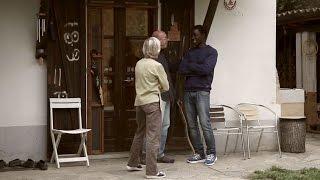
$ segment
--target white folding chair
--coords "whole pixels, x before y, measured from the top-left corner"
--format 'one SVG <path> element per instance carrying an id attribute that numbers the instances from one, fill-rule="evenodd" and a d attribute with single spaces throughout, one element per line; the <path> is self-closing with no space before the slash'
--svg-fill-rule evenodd
<path id="1" fill-rule="evenodd" d="M 67 162 L 74 162 L 85 161 L 87 166 L 89 166 L 89 162 L 86 145 L 85 141 L 86 139 L 87 133 L 92 129 L 84 129 L 82 128 L 81 107 L 81 99 L 79 98 L 50 98 L 50 130 L 53 147 L 53 151 L 51 159 L 52 164 L 54 159 L 58 168 L 60 168 L 60 163 Z M 77 109 L 78 111 L 79 128 L 78 129 L 68 130 L 54 129 L 53 122 L 54 121 L 53 114 L 53 109 L 66 109 L 64 108 L 71 109 Z M 69 134 L 74 135 L 79 134 L 81 138 L 81 140 L 79 148 L 77 154 L 64 154 L 58 155 L 58 151 L 57 151 L 61 138 L 62 134 Z M 84 157 L 81 157 L 81 153 L 83 149 L 83 151 Z M 55 139 L 55 135 L 57 135 L 57 139 Z"/>
<path id="2" fill-rule="evenodd" d="M 237 148 L 239 135 L 241 135 L 242 149 L 243 153 L 243 157 L 245 160 L 245 149 L 243 131 L 242 118 L 242 114 L 235 109 L 229 106 L 225 105 L 211 105 L 210 110 L 210 117 L 214 134 L 217 135 L 225 135 L 227 136 L 226 141 L 224 152 L 225 155 L 226 153 L 229 139 L 229 135 L 237 135 L 234 151 L 235 153 L 236 148 Z"/>
<path id="3" fill-rule="evenodd" d="M 251 158 L 250 143 L 250 133 L 253 132 L 258 132 L 259 134 L 259 138 L 257 148 L 256 152 L 257 151 L 258 152 L 263 133 L 275 133 L 276 135 L 279 154 L 280 158 L 282 156 L 279 138 L 278 121 L 279 120 L 277 115 L 274 111 L 269 108 L 265 106 L 260 104 L 246 103 L 241 103 L 236 106 L 236 109 L 242 113 L 244 118 L 246 131 L 247 135 L 247 140 L 248 158 Z M 265 129 L 269 130 L 270 131 L 265 131 Z M 264 122 L 264 124 L 261 123 Z"/>

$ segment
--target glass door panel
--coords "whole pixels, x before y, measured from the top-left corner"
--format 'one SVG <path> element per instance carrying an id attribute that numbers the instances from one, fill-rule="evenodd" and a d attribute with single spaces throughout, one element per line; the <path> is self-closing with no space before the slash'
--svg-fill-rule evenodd
<path id="1" fill-rule="evenodd" d="M 127 110 L 134 110 L 135 90 L 135 66 L 138 60 L 139 60 L 143 57 L 142 48 L 142 47 L 144 40 L 131 39 L 127 38 L 125 52 L 126 52 L 124 62 L 125 68 L 122 69 L 125 71 L 125 80 L 124 86 L 125 90 L 123 94 L 124 98 L 124 103 L 125 107 L 123 107 Z"/>
<path id="2" fill-rule="evenodd" d="M 103 78 L 103 85 L 104 105 L 104 110 L 114 110 L 114 99 L 112 98 L 113 96 L 113 85 L 115 81 L 114 76 L 114 72 L 115 68 L 114 63 L 114 43 L 113 39 L 104 39 L 103 42 L 103 59 L 104 63 Z"/>
<path id="3" fill-rule="evenodd" d="M 102 13 L 103 23 L 103 35 L 106 36 L 114 36 L 114 10 L 112 9 L 103 9 Z"/>
<path id="4" fill-rule="evenodd" d="M 89 36 L 90 42 L 89 42 L 92 49 L 100 50 L 101 52 L 101 14 L 99 10 L 97 9 L 92 9 L 88 14 L 88 20 L 89 24 L 88 26 Z"/>
<path id="5" fill-rule="evenodd" d="M 148 10 L 144 9 L 140 9 L 128 8 L 126 10 L 126 36 L 148 36 Z"/>

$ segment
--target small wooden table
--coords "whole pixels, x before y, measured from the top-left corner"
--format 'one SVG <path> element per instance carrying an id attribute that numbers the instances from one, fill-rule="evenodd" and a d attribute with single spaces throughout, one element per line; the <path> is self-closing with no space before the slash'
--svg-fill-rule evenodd
<path id="1" fill-rule="evenodd" d="M 281 117 L 279 118 L 280 122 L 279 121 L 280 134 L 281 150 L 284 152 L 298 153 L 302 153 L 305 152 L 306 129 L 306 117 L 304 116 L 289 116 L 285 117 Z"/>

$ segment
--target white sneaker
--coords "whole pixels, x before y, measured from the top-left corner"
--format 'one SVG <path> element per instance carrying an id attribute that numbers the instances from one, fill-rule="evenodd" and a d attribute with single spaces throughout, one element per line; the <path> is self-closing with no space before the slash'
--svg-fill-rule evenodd
<path id="1" fill-rule="evenodd" d="M 165 178 L 166 176 L 167 175 L 163 172 L 160 171 L 156 174 L 158 175 L 146 175 L 146 179 L 156 179 Z"/>
<path id="2" fill-rule="evenodd" d="M 136 167 L 132 167 L 127 165 L 126 167 L 128 171 L 142 171 L 143 169 L 143 168 L 140 164 Z"/>

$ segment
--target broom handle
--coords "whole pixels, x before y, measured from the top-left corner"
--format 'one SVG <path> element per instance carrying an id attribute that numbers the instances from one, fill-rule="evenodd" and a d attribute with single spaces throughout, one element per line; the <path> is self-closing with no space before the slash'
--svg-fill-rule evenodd
<path id="1" fill-rule="evenodd" d="M 185 126 L 185 131 L 189 145 L 190 147 L 193 152 L 194 155 L 195 153 L 195 151 L 191 142 L 190 139 L 188 131 L 188 128 L 185 114 L 184 113 L 181 100 L 178 100 L 177 102 L 181 116 L 182 116 L 183 122 Z"/>

